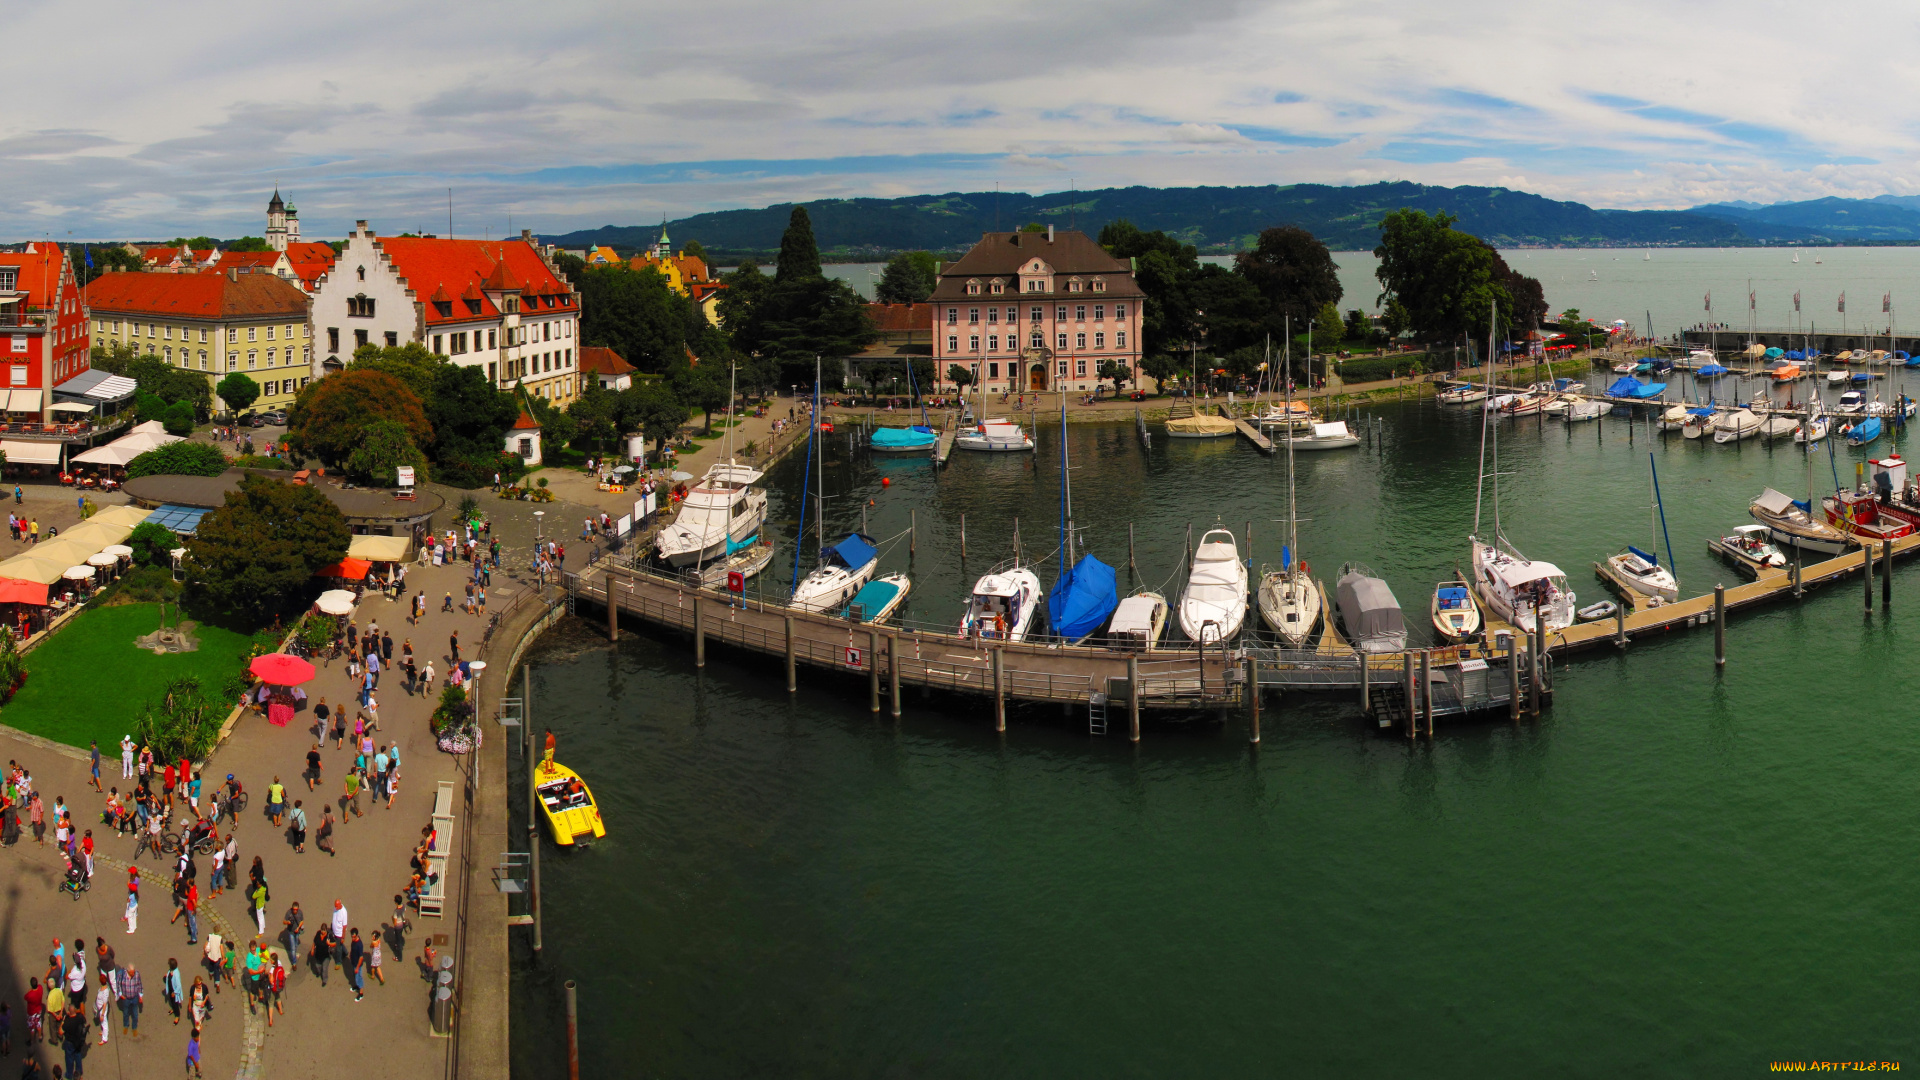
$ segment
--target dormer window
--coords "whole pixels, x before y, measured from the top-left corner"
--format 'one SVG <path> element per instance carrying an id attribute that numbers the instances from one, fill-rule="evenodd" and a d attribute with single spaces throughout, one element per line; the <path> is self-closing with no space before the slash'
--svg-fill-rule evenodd
<path id="1" fill-rule="evenodd" d="M 464 303 L 468 313 L 472 315 L 478 315 L 482 313 L 482 302 L 477 299 L 466 299 Z"/>
<path id="2" fill-rule="evenodd" d="M 506 314 L 517 314 L 519 311 L 519 297 L 516 295 L 509 295 L 504 298 L 505 309 L 504 310 Z"/>
<path id="3" fill-rule="evenodd" d="M 1093 282 L 1093 292 L 1104 292 L 1106 285 L 1105 280 L 1096 278 Z"/>
<path id="4" fill-rule="evenodd" d="M 1082 291 L 1082 283 L 1077 279 L 1069 281 L 1068 292 L 1077 293 Z"/>
<path id="5" fill-rule="evenodd" d="M 434 303 L 439 316 L 443 318 L 450 318 L 452 314 L 452 300 L 436 301 Z"/>
<path id="6" fill-rule="evenodd" d="M 1004 292 L 1004 284 L 996 279 L 991 285 L 991 294 L 998 295 Z"/>
<path id="7" fill-rule="evenodd" d="M 981 291 L 980 283 L 976 280 L 969 280 L 966 285 L 966 293 L 969 295 L 979 295 Z"/>

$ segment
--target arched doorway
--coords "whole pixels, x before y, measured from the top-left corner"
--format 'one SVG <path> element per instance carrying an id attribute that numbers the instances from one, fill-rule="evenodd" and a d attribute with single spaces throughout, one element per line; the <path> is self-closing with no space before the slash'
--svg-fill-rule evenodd
<path id="1" fill-rule="evenodd" d="M 1045 392 L 1047 388 L 1047 371 L 1045 363 L 1035 363 L 1030 366 L 1028 373 L 1028 392 Z"/>

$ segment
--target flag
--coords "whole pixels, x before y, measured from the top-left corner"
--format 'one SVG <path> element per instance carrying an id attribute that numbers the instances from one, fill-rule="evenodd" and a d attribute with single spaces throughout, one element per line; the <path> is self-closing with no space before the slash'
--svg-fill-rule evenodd
<path id="1" fill-rule="evenodd" d="M 1793 301 L 1794 305 L 1794 311 L 1798 314 L 1801 310 L 1801 296 L 1800 291 L 1796 290 Z"/>
<path id="2" fill-rule="evenodd" d="M 84 264 L 88 270 L 93 269 L 94 265 L 91 255 L 89 246 L 83 245 Z"/>
<path id="3" fill-rule="evenodd" d="M 1704 307 L 1707 312 L 1711 313 L 1711 293 L 1710 290 L 1705 294 L 1704 301 Z"/>
<path id="4" fill-rule="evenodd" d="M 1750 290 L 1749 295 L 1749 307 L 1751 311 L 1756 309 L 1756 295 L 1754 291 Z"/>
<path id="5" fill-rule="evenodd" d="M 1846 310 L 1846 299 L 1845 294 L 1843 291 L 1839 296 L 1837 312 L 1844 313 Z"/>
<path id="6" fill-rule="evenodd" d="M 1891 294 L 1889 292 L 1883 295 L 1883 313 L 1890 313 L 1891 309 Z"/>

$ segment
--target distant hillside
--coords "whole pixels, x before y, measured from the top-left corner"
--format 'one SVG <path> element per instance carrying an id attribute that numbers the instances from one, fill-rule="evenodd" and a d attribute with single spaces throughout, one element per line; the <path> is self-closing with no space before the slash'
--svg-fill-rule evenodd
<path id="1" fill-rule="evenodd" d="M 1755 241 L 1807 243 L 1901 244 L 1920 242 L 1920 200 L 1910 196 L 1881 196 L 1872 200 L 1833 198 L 1759 206 L 1742 202 L 1711 204 L 1692 208 L 1691 213 L 1713 216 L 1736 225 L 1740 231 Z"/>
<path id="2" fill-rule="evenodd" d="M 1301 224 L 1337 250 L 1371 249 L 1378 242 L 1377 223 L 1385 213 L 1404 207 L 1455 213 L 1462 228 L 1500 246 L 1724 246 L 1756 242 L 1740 223 L 1725 215 L 1674 211 L 1601 210 L 1501 188 L 1429 186 L 1403 182 L 1347 187 L 1310 184 L 1260 187 L 1128 188 L 1042 195 L 983 192 L 905 197 L 820 200 L 806 203 L 823 254 L 842 257 L 876 257 L 902 250 L 965 251 L 986 231 L 1038 221 L 1095 233 L 1108 222 L 1124 218 L 1145 229 L 1167 231 L 1208 252 L 1246 248 L 1261 229 L 1282 224 Z M 716 255 L 775 252 L 791 210 L 791 203 L 762 208 L 709 212 L 666 223 L 675 242 L 695 239 Z M 570 249 L 599 244 L 636 248 L 654 242 L 659 226 L 609 226 L 543 238 Z"/>

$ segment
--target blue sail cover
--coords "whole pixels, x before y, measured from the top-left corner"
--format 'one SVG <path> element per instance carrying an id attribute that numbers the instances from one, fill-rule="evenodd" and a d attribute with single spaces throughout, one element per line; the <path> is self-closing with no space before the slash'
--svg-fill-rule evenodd
<path id="1" fill-rule="evenodd" d="M 1050 625 L 1054 632 L 1070 640 L 1080 639 L 1099 629 L 1117 608 L 1118 601 L 1115 570 L 1088 553 L 1058 581 L 1048 595 Z"/>
<path id="2" fill-rule="evenodd" d="M 1607 391 L 1608 396 L 1621 397 L 1630 396 L 1642 385 L 1635 379 L 1623 376 L 1610 385 Z"/>
<path id="3" fill-rule="evenodd" d="M 1877 439 L 1882 434 L 1882 423 L 1879 417 L 1870 417 L 1857 424 L 1847 436 L 1848 444 L 1857 446 L 1864 445 Z"/>
<path id="4" fill-rule="evenodd" d="M 851 534 L 847 538 L 827 551 L 827 561 L 836 562 L 849 569 L 856 569 L 875 559 L 876 551 L 872 540 L 859 534 Z"/>
<path id="5" fill-rule="evenodd" d="M 1662 382 L 1656 382 L 1638 386 L 1626 395 L 1634 398 L 1645 399 L 1655 398 L 1666 390 L 1667 383 Z"/>
<path id="6" fill-rule="evenodd" d="M 729 536 L 726 540 L 725 552 L 728 556 L 737 552 L 751 547 L 758 543 L 758 538 L 757 534 L 740 541 L 736 542 Z"/>
<path id="7" fill-rule="evenodd" d="M 876 429 L 871 436 L 870 445 L 887 449 L 913 449 L 932 448 L 937 438 L 928 427 L 915 426 L 910 428 L 881 427 Z"/>
<path id="8" fill-rule="evenodd" d="M 1728 373 L 1730 369 L 1717 364 L 1709 363 L 1698 368 L 1695 373 L 1697 377 L 1704 377 L 1708 378 L 1722 376 Z"/>

